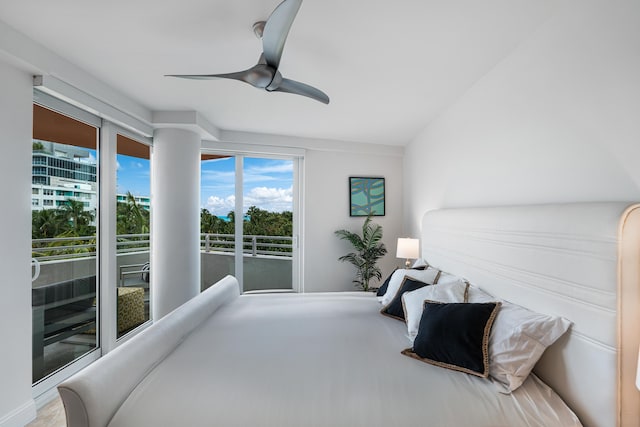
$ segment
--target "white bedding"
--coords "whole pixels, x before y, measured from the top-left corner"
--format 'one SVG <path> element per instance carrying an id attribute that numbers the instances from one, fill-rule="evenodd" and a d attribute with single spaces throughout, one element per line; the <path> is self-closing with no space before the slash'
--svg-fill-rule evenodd
<path id="1" fill-rule="evenodd" d="M 380 307 L 373 293 L 351 293 L 243 295 L 219 309 L 143 379 L 122 405 L 109 424 L 113 427 L 134 426 L 354 426 L 510 426 L 580 426 L 578 419 L 553 391 L 534 376 L 530 376 L 523 386 L 510 395 L 498 393 L 488 380 L 422 363 L 399 353 L 410 345 L 404 323 L 378 314 Z"/>

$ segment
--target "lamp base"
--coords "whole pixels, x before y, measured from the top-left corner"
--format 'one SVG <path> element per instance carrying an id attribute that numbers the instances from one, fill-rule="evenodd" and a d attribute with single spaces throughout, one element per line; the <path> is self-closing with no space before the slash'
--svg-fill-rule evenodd
<path id="1" fill-rule="evenodd" d="M 405 269 L 409 269 L 410 267 L 410 259 L 406 259 L 405 264 Z"/>

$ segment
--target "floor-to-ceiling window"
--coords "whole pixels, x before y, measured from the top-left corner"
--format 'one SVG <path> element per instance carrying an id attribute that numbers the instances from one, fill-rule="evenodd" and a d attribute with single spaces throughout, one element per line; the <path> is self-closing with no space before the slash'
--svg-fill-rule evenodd
<path id="1" fill-rule="evenodd" d="M 150 146 L 118 133 L 117 140 L 116 228 L 117 240 L 117 262 L 116 311 L 117 337 L 118 339 L 150 319 L 150 282 L 151 278 L 150 255 L 150 216 L 151 208 L 150 185 Z"/>
<path id="2" fill-rule="evenodd" d="M 299 291 L 296 263 L 298 259 L 296 226 L 298 158 L 284 157 L 273 158 L 237 155 L 203 160 L 201 171 L 201 227 L 203 247 L 202 262 L 202 284 L 205 288 L 227 274 L 233 274 L 240 280 L 243 292 L 258 291 Z"/>
<path id="3" fill-rule="evenodd" d="M 99 199 L 100 186 L 98 157 L 100 152 L 97 121 L 88 116 L 90 123 L 76 119 L 40 105 L 34 105 L 32 152 L 32 262 L 34 266 L 32 285 L 32 312 L 33 382 L 38 383 L 98 348 L 100 344 L 98 315 L 100 310 L 99 281 L 98 221 L 100 208 Z"/>

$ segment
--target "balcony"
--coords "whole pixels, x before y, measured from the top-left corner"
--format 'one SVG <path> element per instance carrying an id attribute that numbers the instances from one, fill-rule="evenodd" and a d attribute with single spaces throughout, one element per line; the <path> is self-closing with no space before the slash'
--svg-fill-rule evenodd
<path id="1" fill-rule="evenodd" d="M 40 273 L 32 285 L 33 331 L 33 383 L 54 372 L 96 347 L 96 242 L 95 236 L 32 240 L 32 255 L 39 265 Z M 117 235 L 118 311 L 118 337 L 123 335 L 149 319 L 149 278 L 154 272 L 148 269 L 150 240 L 148 234 Z M 243 255 L 244 291 L 292 290 L 292 238 L 280 236 L 244 236 Z M 201 234 L 201 290 L 205 289 L 226 275 L 235 273 L 235 239 L 233 235 L 219 234 Z"/>

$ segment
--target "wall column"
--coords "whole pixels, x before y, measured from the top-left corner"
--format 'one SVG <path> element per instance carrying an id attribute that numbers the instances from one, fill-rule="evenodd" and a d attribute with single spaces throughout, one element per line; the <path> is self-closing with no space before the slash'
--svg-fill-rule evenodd
<path id="1" fill-rule="evenodd" d="M 151 252 L 151 305 L 153 320 L 157 320 L 198 294 L 200 290 L 200 175 L 201 141 L 199 135 L 190 131 L 178 129 L 157 129 L 154 134 L 151 162 L 151 193 L 152 197 Z"/>

